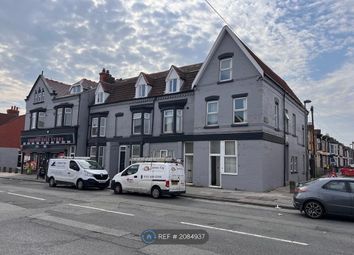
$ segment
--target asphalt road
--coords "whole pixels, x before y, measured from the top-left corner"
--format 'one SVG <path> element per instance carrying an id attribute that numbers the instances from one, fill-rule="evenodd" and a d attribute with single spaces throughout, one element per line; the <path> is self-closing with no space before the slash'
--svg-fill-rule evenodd
<path id="1" fill-rule="evenodd" d="M 332 217 L 319 220 L 311 220 L 293 210 L 278 209 L 186 198 L 164 198 L 156 200 L 148 196 L 132 194 L 115 195 L 109 190 L 89 190 L 79 191 L 73 188 L 65 187 L 49 188 L 46 184 L 16 180 L 0 179 L 0 255 L 21 254 L 97 254 L 101 255 L 116 254 L 199 254 L 203 255 L 216 254 L 353 254 L 354 242 L 354 219 Z M 146 229 L 202 229 L 207 231 L 210 240 L 203 244 L 180 244 L 148 245 L 141 241 L 140 235 Z"/>

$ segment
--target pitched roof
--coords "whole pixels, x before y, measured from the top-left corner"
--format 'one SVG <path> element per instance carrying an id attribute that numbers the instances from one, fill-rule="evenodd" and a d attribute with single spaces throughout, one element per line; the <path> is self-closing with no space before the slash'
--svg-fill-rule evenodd
<path id="1" fill-rule="evenodd" d="M 25 122 L 25 115 L 21 115 L 4 124 L 0 126 L 0 147 L 11 148 L 20 148 L 20 140 L 21 132 L 24 128 Z"/>
<path id="2" fill-rule="evenodd" d="M 87 79 L 85 78 L 84 78 L 79 81 L 73 84 L 72 86 L 77 85 L 79 85 L 80 84 L 83 88 L 85 90 L 96 88 L 98 85 L 98 83 Z"/>
<path id="3" fill-rule="evenodd" d="M 199 81 L 201 76 L 209 62 L 212 56 L 216 50 L 226 32 L 228 33 L 234 41 L 248 58 L 255 67 L 261 74 L 263 76 L 267 76 L 274 81 L 274 83 L 286 92 L 290 97 L 294 99 L 299 106 L 303 107 L 302 103 L 284 80 L 279 76 L 268 66 L 254 54 L 254 52 L 249 49 L 244 42 L 241 41 L 236 35 L 228 26 L 224 26 L 213 45 L 199 73 L 194 81 L 192 86 L 195 86 Z"/>
<path id="4" fill-rule="evenodd" d="M 55 92 L 58 97 L 63 96 L 69 94 L 69 90 L 71 86 L 67 84 L 57 81 L 46 78 L 44 78 L 49 87 L 51 88 L 54 93 L 55 90 Z"/>
<path id="5" fill-rule="evenodd" d="M 279 86 L 291 97 L 299 104 L 302 106 L 302 102 L 301 101 L 295 94 L 286 82 L 279 76 L 257 56 L 256 56 L 254 52 L 249 49 L 247 45 L 245 45 L 242 41 L 242 43 L 245 47 L 247 50 L 260 66 L 263 70 L 266 75 L 270 78 L 277 83 L 278 87 Z"/>
<path id="6" fill-rule="evenodd" d="M 114 84 L 107 83 L 101 82 L 102 87 L 104 91 L 110 94 L 105 103 L 110 103 L 130 100 L 135 98 L 135 85 L 139 77 L 139 76 L 126 79 L 120 79 L 116 80 Z M 170 70 L 160 72 L 147 74 L 143 73 L 144 77 L 147 77 L 147 81 L 152 88 L 148 96 L 150 97 L 163 95 L 165 92 L 166 81 L 165 80 Z M 179 74 L 183 75 L 184 81 L 180 91 L 188 91 L 192 89 L 192 83 L 198 72 L 202 64 L 201 63 L 197 64 L 189 65 L 186 66 L 178 67 Z"/>

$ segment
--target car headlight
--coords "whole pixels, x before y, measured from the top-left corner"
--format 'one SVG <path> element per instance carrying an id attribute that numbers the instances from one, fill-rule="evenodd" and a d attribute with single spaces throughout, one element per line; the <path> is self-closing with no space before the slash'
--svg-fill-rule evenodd
<path id="1" fill-rule="evenodd" d="M 91 172 L 85 171 L 84 172 L 85 176 L 92 177 L 93 177 L 93 174 L 89 173 Z"/>

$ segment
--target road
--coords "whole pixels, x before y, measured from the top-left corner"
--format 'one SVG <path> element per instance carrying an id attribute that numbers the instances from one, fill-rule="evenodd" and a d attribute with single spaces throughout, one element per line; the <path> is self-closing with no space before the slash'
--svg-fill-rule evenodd
<path id="1" fill-rule="evenodd" d="M 294 210 L 277 209 L 187 198 L 163 198 L 156 200 L 148 196 L 132 194 L 115 195 L 109 190 L 87 190 L 81 191 L 68 187 L 49 188 L 47 184 L 25 181 L 0 179 L 0 254 L 86 254 L 170 254 L 174 255 L 195 254 L 207 255 L 212 254 L 353 254 L 354 240 L 354 220 L 347 218 L 327 218 L 319 220 L 311 220 Z M 173 244 L 158 245 L 154 244 L 148 245 L 141 241 L 140 235 L 146 229 L 205 229 L 210 239 L 204 244 L 177 245 Z"/>

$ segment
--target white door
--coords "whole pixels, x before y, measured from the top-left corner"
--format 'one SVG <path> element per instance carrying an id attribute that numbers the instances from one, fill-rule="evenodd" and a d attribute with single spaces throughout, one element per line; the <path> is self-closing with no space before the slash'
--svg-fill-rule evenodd
<path id="1" fill-rule="evenodd" d="M 185 158 L 185 170 L 186 182 L 189 183 L 193 183 L 193 156 L 191 155 L 186 155 Z"/>

